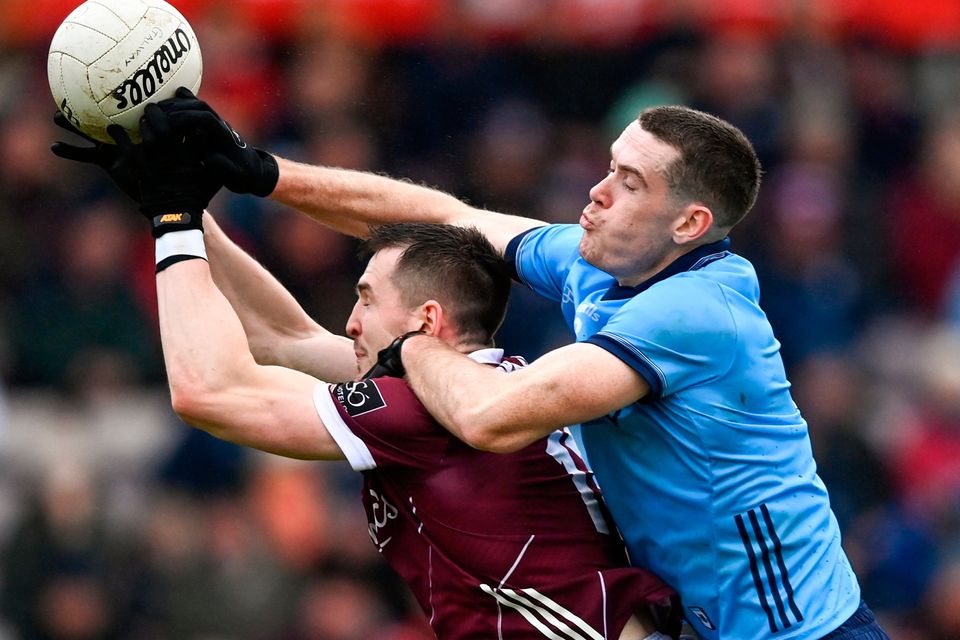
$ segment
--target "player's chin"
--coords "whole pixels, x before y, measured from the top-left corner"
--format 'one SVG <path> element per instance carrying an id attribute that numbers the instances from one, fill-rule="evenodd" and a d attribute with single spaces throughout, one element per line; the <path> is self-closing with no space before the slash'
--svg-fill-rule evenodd
<path id="1" fill-rule="evenodd" d="M 580 255 L 585 261 L 594 266 L 598 266 L 595 261 L 597 256 L 597 250 L 595 241 L 585 233 L 581 239 L 579 245 L 579 251 Z"/>
<path id="2" fill-rule="evenodd" d="M 366 355 L 357 355 L 357 364 L 358 374 L 362 375 L 369 371 L 375 363 Z"/>

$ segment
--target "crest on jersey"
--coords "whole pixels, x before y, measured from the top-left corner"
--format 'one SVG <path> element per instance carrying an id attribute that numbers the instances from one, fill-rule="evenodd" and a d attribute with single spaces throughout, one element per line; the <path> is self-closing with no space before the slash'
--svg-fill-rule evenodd
<path id="1" fill-rule="evenodd" d="M 687 608 L 698 620 L 703 626 L 710 630 L 715 630 L 715 626 L 702 608 L 692 606 Z"/>
<path id="2" fill-rule="evenodd" d="M 362 380 L 362 381 L 342 383 L 335 386 L 334 391 L 337 399 L 351 417 L 356 417 L 388 406 L 374 380 Z"/>

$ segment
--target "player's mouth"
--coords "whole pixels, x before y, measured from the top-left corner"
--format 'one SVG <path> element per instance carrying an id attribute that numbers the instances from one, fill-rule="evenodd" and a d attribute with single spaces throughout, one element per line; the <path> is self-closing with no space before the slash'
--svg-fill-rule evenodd
<path id="1" fill-rule="evenodd" d="M 585 211 L 581 215 L 579 222 L 580 226 L 585 230 L 592 230 L 596 228 L 595 224 L 590 220 Z"/>

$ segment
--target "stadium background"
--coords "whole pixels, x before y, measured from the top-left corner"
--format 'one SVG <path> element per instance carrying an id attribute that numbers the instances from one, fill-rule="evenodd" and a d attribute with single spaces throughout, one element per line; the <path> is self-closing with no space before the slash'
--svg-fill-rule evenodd
<path id="1" fill-rule="evenodd" d="M 205 58 L 202 93 L 251 141 L 286 156 L 316 163 L 380 171 L 436 185 L 489 208 L 575 222 L 589 188 L 606 170 L 609 143 L 643 105 L 683 101 L 738 124 L 755 143 L 767 171 L 761 201 L 733 236 L 735 249 L 753 260 L 798 400 L 865 596 L 897 640 L 960 639 L 960 0 L 677 0 L 183 0 L 175 3 L 195 25 Z M 76 3 L 70 0 L 0 0 L 0 575 L 0 639 L 418 639 L 427 637 L 403 590 L 383 567 L 367 538 L 355 477 L 344 464 L 295 463 L 238 449 L 183 426 L 169 410 L 155 325 L 151 242 L 144 223 L 97 171 L 58 160 L 47 149 L 61 134 L 50 122 L 54 107 L 46 86 L 45 55 L 51 32 Z M 210 207 L 237 238 L 278 276 L 325 326 L 340 330 L 352 305 L 352 284 L 359 271 L 354 243 L 268 202 L 224 193 Z M 499 342 L 509 350 L 533 357 L 567 339 L 553 307 L 518 290 Z"/>

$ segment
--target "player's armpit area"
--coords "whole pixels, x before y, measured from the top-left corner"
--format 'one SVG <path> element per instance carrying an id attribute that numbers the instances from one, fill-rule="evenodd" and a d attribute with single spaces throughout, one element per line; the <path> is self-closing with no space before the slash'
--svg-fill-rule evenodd
<path id="1" fill-rule="evenodd" d="M 617 640 L 651 640 L 651 634 L 655 640 L 658 636 L 652 620 L 650 616 L 638 613 L 631 617 L 619 635 Z"/>

